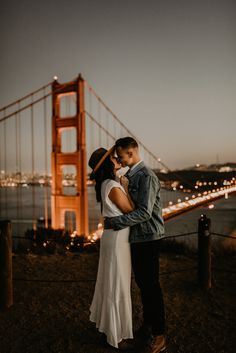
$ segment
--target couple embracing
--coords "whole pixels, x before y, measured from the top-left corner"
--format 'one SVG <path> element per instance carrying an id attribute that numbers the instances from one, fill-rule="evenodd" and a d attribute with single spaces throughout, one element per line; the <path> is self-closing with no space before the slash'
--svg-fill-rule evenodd
<path id="1" fill-rule="evenodd" d="M 165 337 L 165 318 L 163 298 L 159 280 L 159 258 L 160 240 L 164 233 L 164 228 L 160 198 L 160 183 L 154 172 L 146 167 L 140 157 L 137 142 L 131 137 L 119 138 L 110 150 L 100 148 L 93 152 L 89 160 L 89 165 L 92 169 L 91 179 L 95 179 L 96 200 L 101 203 L 101 208 L 104 221 L 104 231 L 101 239 L 98 271 L 94 294 L 90 310 L 90 319 L 103 334 L 108 344 L 120 350 L 126 350 L 135 348 L 143 348 L 142 352 L 153 353 L 164 352 L 166 348 Z M 140 290 L 143 308 L 143 323 L 133 336 L 131 290 L 131 266 L 138 286 Z M 121 167 L 129 167 L 128 172 L 118 180 L 117 173 Z"/>

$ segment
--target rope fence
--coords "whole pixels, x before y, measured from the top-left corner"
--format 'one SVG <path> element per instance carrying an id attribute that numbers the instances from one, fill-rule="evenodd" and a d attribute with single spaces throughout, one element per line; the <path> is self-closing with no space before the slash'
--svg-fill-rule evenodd
<path id="1" fill-rule="evenodd" d="M 15 236 L 13 236 L 12 239 L 28 240 L 29 241 L 35 242 L 37 241 L 37 237 L 36 239 L 31 239 L 27 237 Z M 93 244 L 96 242 L 94 241 L 81 241 L 78 243 L 83 244 Z M 46 240 L 42 240 L 43 242 Z M 52 240 L 51 238 L 50 240 Z"/>
<path id="2" fill-rule="evenodd" d="M 35 279 L 16 278 L 13 278 L 13 281 L 29 282 L 33 282 L 52 283 L 71 283 L 90 282 L 94 282 L 97 280 L 95 279 L 90 279 L 86 278 L 80 279 L 62 280 L 53 280 Z M 162 272 L 158 275 L 162 276 L 169 275 L 176 273 L 185 272 L 198 269 L 196 268 L 198 267 L 188 267 L 190 268 L 186 268 L 173 271 Z M 132 278 L 133 279 L 134 279 L 133 275 Z"/>
<path id="3" fill-rule="evenodd" d="M 169 239 L 173 238 L 184 237 L 182 236 L 196 235 L 197 233 L 197 231 L 193 231 L 195 232 L 184 233 L 172 235 L 168 235 L 166 236 L 161 238 L 161 240 Z M 23 240 L 34 241 L 37 239 L 31 239 L 27 237 L 23 236 L 12 236 L 12 239 L 18 239 Z M 94 244 L 94 241 L 82 241 L 78 243 L 84 244 L 82 243 L 87 244 Z"/>
<path id="4" fill-rule="evenodd" d="M 213 235 L 226 238 L 232 239 L 236 240 L 236 237 L 223 234 L 212 232 L 211 235 Z"/>
<path id="5" fill-rule="evenodd" d="M 35 279 L 31 279 L 17 278 L 13 278 L 14 281 L 29 282 L 34 282 L 51 283 L 70 283 L 87 282 L 94 282 L 97 280 L 95 279 L 85 279 L 67 280 L 51 280 Z"/>
<path id="6" fill-rule="evenodd" d="M 52 283 L 71 283 L 90 282 L 94 282 L 97 280 L 95 279 L 87 279 L 89 278 L 83 279 L 85 278 L 81 279 L 54 280 L 34 279 L 17 278 L 13 278 L 13 281 L 27 282 L 31 282 Z M 169 275 L 176 273 L 187 272 L 187 271 L 196 270 L 197 267 L 189 267 L 191 268 L 186 268 L 173 271 L 163 272 L 160 273 L 160 276 L 164 276 Z M 196 235 L 197 234 L 196 230 L 195 232 L 191 232 L 187 233 L 179 234 L 163 237 L 162 240 L 192 235 Z M 11 238 L 16 239 L 20 239 L 27 240 L 35 242 L 35 241 L 36 240 L 27 238 L 27 237 L 14 236 Z M 93 245 L 97 242 L 86 241 L 82 241 L 78 243 L 81 244 L 93 244 Z"/>
<path id="7" fill-rule="evenodd" d="M 2 261 L 2 266 L 0 269 L 0 287 L 3 288 L 0 303 L 0 308 L 6 309 L 13 304 L 13 282 L 24 282 L 47 283 L 68 283 L 95 282 L 95 278 L 60 279 L 14 278 L 12 274 L 12 239 L 18 239 L 31 241 L 37 244 L 37 241 L 26 237 L 12 236 L 11 223 L 10 221 L 0 221 L 0 253 Z M 231 274 L 236 274 L 236 271 L 229 269 L 221 269 L 217 267 L 212 267 L 211 257 L 212 259 L 211 239 L 211 235 L 223 237 L 226 239 L 236 239 L 236 237 L 214 232 L 211 232 L 211 220 L 206 217 L 206 215 L 202 215 L 198 221 L 198 230 L 193 232 L 171 235 L 163 237 L 162 240 L 166 240 L 195 235 L 198 234 L 198 241 L 197 266 L 187 267 L 189 268 L 183 268 L 172 271 L 161 272 L 159 276 L 165 276 L 183 272 L 197 270 L 198 279 L 198 283 L 201 288 L 206 290 L 212 288 L 212 269 L 219 271 L 224 271 Z M 79 243 L 80 245 L 89 244 L 97 245 L 97 241 L 84 241 L 84 240 Z"/>

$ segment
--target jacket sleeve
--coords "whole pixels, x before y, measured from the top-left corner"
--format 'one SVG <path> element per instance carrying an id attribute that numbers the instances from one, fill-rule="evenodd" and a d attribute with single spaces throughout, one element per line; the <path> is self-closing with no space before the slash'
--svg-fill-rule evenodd
<path id="1" fill-rule="evenodd" d="M 157 194 L 160 189 L 160 185 L 158 180 L 155 176 L 149 175 L 143 175 L 140 179 L 139 183 L 138 198 L 136 205 L 136 209 L 130 213 L 115 217 L 110 219 L 110 224 L 114 230 L 118 230 L 144 222 L 150 219 L 151 217 Z"/>

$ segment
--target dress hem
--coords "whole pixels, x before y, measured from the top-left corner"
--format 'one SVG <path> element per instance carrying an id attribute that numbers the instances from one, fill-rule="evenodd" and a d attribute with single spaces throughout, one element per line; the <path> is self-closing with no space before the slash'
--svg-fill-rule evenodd
<path id="1" fill-rule="evenodd" d="M 99 332 L 105 334 L 107 338 L 107 343 L 113 347 L 118 348 L 118 344 L 124 339 L 132 339 L 134 338 L 133 335 L 128 335 L 124 337 L 121 337 L 120 340 L 118 340 L 117 344 L 111 342 L 108 338 L 106 330 L 104 330 L 98 326 L 95 320 L 92 320 L 90 317 L 90 320 L 91 322 L 96 324 L 96 330 L 97 328 Z"/>

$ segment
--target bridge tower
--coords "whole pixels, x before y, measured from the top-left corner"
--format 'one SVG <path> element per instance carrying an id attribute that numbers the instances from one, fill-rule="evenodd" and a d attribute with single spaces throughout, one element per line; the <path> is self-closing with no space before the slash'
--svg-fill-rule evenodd
<path id="1" fill-rule="evenodd" d="M 76 230 L 79 235 L 88 235 L 88 212 L 87 179 L 86 146 L 85 123 L 84 98 L 84 81 L 80 74 L 77 79 L 73 81 L 61 84 L 55 79 L 52 84 L 52 156 L 51 160 L 52 164 L 52 191 L 51 202 L 52 228 L 65 228 L 65 215 L 66 211 L 70 211 L 74 212 L 76 220 Z M 69 196 L 63 194 L 63 167 L 68 165 L 76 167 L 76 191 L 75 195 Z M 62 144 L 62 131 L 73 128 L 76 130 L 76 151 L 63 153 L 61 148 Z M 69 95 L 74 95 L 76 104 L 76 112 L 74 116 L 64 117 L 61 116 L 61 97 Z"/>

